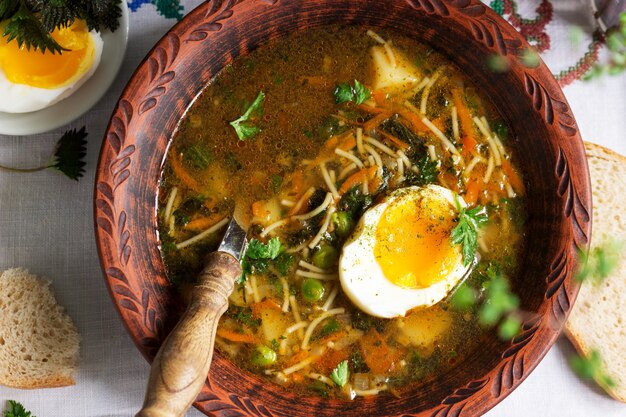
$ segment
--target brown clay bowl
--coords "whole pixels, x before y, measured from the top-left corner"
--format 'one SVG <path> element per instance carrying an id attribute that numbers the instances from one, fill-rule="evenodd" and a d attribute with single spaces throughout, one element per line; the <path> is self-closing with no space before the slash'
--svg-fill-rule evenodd
<path id="1" fill-rule="evenodd" d="M 389 415 L 442 417 L 479 416 L 503 399 L 526 378 L 554 343 L 579 291 L 571 276 L 577 264 L 577 248 L 587 247 L 591 225 L 590 185 L 583 146 L 572 112 L 548 68 L 542 63 L 531 69 L 522 65 L 521 56 L 529 45 L 511 26 L 477 0 L 282 0 L 223 0 L 204 3 L 173 28 L 146 57 L 126 87 L 111 118 L 100 155 L 95 190 L 95 228 L 102 267 L 113 300 L 134 342 L 149 361 L 179 317 L 182 303 L 166 277 L 158 246 L 156 204 L 160 173 L 169 144 L 183 114 L 207 83 L 226 65 L 262 45 L 293 32 L 331 24 L 358 24 L 378 28 L 391 28 L 432 45 L 455 61 L 492 100 L 516 137 L 514 146 L 527 182 L 529 207 L 528 244 L 523 259 L 524 271 L 512 282 L 526 312 L 530 312 L 521 334 L 508 343 L 490 337 L 460 366 L 406 390 L 400 398 L 381 397 L 344 402 L 300 397 L 239 369 L 218 353 L 214 358 L 209 379 L 194 405 L 205 414 L 219 416 L 338 416 Z M 486 70 L 484 64 L 490 55 L 501 54 L 510 64 L 510 71 L 497 75 Z"/>

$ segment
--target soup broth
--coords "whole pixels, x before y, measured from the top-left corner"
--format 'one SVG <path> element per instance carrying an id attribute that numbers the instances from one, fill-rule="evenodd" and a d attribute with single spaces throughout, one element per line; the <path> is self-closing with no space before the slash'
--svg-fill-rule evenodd
<path id="1" fill-rule="evenodd" d="M 456 66 L 427 46 L 399 34 L 356 27 L 333 27 L 305 32 L 267 45 L 236 61 L 212 81 L 185 116 L 169 150 L 159 194 L 159 230 L 168 277 L 184 291 L 202 269 L 202 257 L 217 246 L 227 220 L 233 216 L 249 230 L 249 247 L 243 263 L 244 273 L 229 301 L 229 309 L 219 323 L 216 347 L 239 366 L 304 394 L 346 399 L 374 395 L 399 395 L 409 383 L 437 376 L 460 363 L 484 336 L 475 310 L 457 311 L 450 306 L 451 293 L 465 280 L 481 290 L 495 269 L 512 277 L 524 243 L 524 185 L 508 144 L 512 139 L 499 115 Z M 467 204 L 467 211 L 478 206 L 486 221 L 478 230 L 475 253 L 465 254 L 465 243 L 455 242 L 451 229 L 459 223 L 459 213 Z M 455 268 L 443 268 L 439 258 L 454 261 Z M 436 200 L 444 214 L 432 214 Z M 388 287 L 400 295 L 385 296 Z"/>

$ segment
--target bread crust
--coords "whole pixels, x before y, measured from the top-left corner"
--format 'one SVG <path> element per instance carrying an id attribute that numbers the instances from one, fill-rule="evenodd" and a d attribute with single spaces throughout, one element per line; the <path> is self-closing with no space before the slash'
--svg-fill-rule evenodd
<path id="1" fill-rule="evenodd" d="M 589 344 L 597 336 L 595 328 L 588 328 L 579 323 L 579 319 L 586 319 L 601 327 L 603 323 L 593 322 L 594 316 L 590 313 L 594 310 L 599 310 L 598 305 L 593 309 L 578 305 L 584 298 L 587 292 L 592 291 L 591 283 L 586 283 L 581 286 L 578 300 L 572 309 L 570 316 L 564 327 L 564 333 L 578 352 L 583 355 L 588 356 L 596 347 Z M 585 142 L 585 148 L 590 164 L 590 173 L 592 180 L 592 191 L 594 203 L 601 201 L 600 194 L 605 191 L 594 184 L 594 174 L 591 161 L 595 159 L 612 164 L 617 164 L 626 172 L 626 156 L 620 154 L 597 144 Z M 626 402 L 626 386 L 608 387 L 597 381 L 610 396 L 619 401 Z M 607 219 L 594 215 L 594 231 L 598 233 L 611 229 L 611 219 Z M 626 284 L 626 268 L 622 268 L 606 279 L 622 285 Z M 626 345 L 626 340 L 621 340 L 618 332 L 606 332 L 607 339 L 614 337 L 613 344 L 622 347 Z M 599 300 L 595 298 L 592 301 L 610 306 L 616 302 L 610 296 Z M 609 372 L 616 368 L 621 369 L 625 363 L 616 364 L 606 363 L 603 356 L 604 366 Z M 622 195 L 611 195 L 611 198 L 619 198 L 623 200 L 626 196 Z M 626 203 L 621 202 L 616 205 L 623 207 Z M 620 314 L 612 307 L 613 314 Z M 626 235 L 616 238 L 622 241 Z M 595 244 L 592 240 L 592 249 Z M 626 327 L 626 322 L 621 325 Z M 626 353 L 621 355 L 626 358 Z M 606 194 L 601 196 L 606 198 Z M 609 343 L 608 339 L 605 344 Z"/>

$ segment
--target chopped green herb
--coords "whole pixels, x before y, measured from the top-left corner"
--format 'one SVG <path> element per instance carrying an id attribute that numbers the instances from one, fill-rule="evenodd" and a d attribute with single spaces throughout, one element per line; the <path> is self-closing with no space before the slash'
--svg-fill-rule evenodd
<path id="1" fill-rule="evenodd" d="M 507 340 L 512 338 L 518 334 L 520 330 L 521 326 L 520 320 L 516 317 L 512 315 L 508 315 L 498 326 L 498 333 L 499 337 L 503 340 Z"/>
<path id="2" fill-rule="evenodd" d="M 576 356 L 571 359 L 570 364 L 572 368 L 577 374 L 580 377 L 584 379 L 594 379 L 601 385 L 611 388 L 616 386 L 615 381 L 605 373 L 601 357 L 598 351 L 592 350 L 589 356 Z"/>
<path id="3" fill-rule="evenodd" d="M 471 287 L 465 283 L 458 287 L 451 297 L 450 304 L 454 309 L 463 311 L 471 309 L 477 302 L 477 295 L 475 290 Z"/>
<path id="4" fill-rule="evenodd" d="M 593 249 L 587 254 L 584 252 L 579 252 L 579 259 L 584 264 L 578 271 L 576 275 L 576 280 L 580 282 L 591 280 L 596 283 L 602 282 L 605 279 L 616 269 L 619 264 L 621 251 L 623 245 L 614 241 L 610 241 L 604 245 Z"/>
<path id="5" fill-rule="evenodd" d="M 360 373 L 369 372 L 369 368 L 365 362 L 360 351 L 361 350 L 355 350 L 351 355 L 349 361 L 351 369 L 355 372 Z"/>
<path id="6" fill-rule="evenodd" d="M 183 160 L 189 165 L 194 168 L 199 170 L 203 170 L 207 168 L 213 160 L 214 158 L 213 154 L 209 148 L 205 144 L 201 143 L 197 143 L 184 150 L 183 154 Z"/>
<path id="7" fill-rule="evenodd" d="M 234 128 L 239 140 L 246 140 L 251 138 L 260 132 L 260 128 L 251 124 L 250 122 L 252 118 L 262 113 L 262 107 L 265 97 L 265 93 L 261 90 L 252 104 L 247 109 L 243 115 L 229 124 Z"/>
<path id="8" fill-rule="evenodd" d="M 27 411 L 21 403 L 12 400 L 8 400 L 8 409 L 4 410 L 3 417 L 34 417 L 30 411 Z"/>
<path id="9" fill-rule="evenodd" d="M 249 243 L 246 251 L 241 261 L 242 267 L 242 274 L 237 283 L 244 283 L 247 275 L 252 273 L 256 270 L 263 271 L 267 268 L 268 261 L 276 259 L 284 249 L 278 237 L 274 237 L 265 244 L 256 239 L 252 239 Z"/>
<path id="10" fill-rule="evenodd" d="M 477 244 L 477 238 L 478 230 L 482 224 L 487 223 L 488 217 L 483 206 L 477 206 L 468 210 L 461 206 L 457 195 L 456 198 L 456 203 L 459 213 L 458 222 L 451 234 L 452 244 L 462 244 L 463 261 L 464 266 L 468 266 L 474 261 Z"/>
<path id="11" fill-rule="evenodd" d="M 487 68 L 491 71 L 495 73 L 502 73 L 508 71 L 510 67 L 508 62 L 504 56 L 497 54 L 492 54 L 487 59 Z"/>
<path id="12" fill-rule="evenodd" d="M 336 368 L 331 373 L 330 377 L 338 386 L 343 387 L 347 383 L 349 376 L 348 361 L 344 360 L 338 364 Z"/>
<path id="13" fill-rule="evenodd" d="M 414 185 L 422 186 L 436 182 L 439 171 L 437 161 L 433 161 L 427 156 L 423 156 L 416 164 L 418 169 L 418 173 L 413 173 L 411 170 L 407 177 L 407 181 Z"/>
<path id="14" fill-rule="evenodd" d="M 248 307 L 242 307 L 231 305 L 228 310 L 227 315 L 235 320 L 242 325 L 253 328 L 259 327 L 261 323 L 261 319 L 254 319 L 252 315 L 252 310 Z"/>
<path id="15" fill-rule="evenodd" d="M 289 272 L 290 268 L 291 268 L 295 261 L 295 257 L 291 254 L 287 252 L 282 252 L 279 256 L 274 259 L 274 265 L 276 269 L 282 276 L 286 276 Z"/>
<path id="16" fill-rule="evenodd" d="M 479 311 L 479 323 L 485 326 L 492 326 L 499 322 L 503 316 L 517 309 L 519 305 L 519 298 L 511 292 L 508 281 L 503 275 L 497 275 L 489 281 L 485 283 L 485 302 L 481 307 Z"/>
<path id="17" fill-rule="evenodd" d="M 340 330 L 341 328 L 341 324 L 336 318 L 332 317 L 328 319 L 319 332 L 315 337 L 315 340 L 319 340 Z"/>
<path id="18" fill-rule="evenodd" d="M 371 91 L 366 87 L 362 84 L 355 80 L 353 86 L 348 83 L 341 83 L 337 85 L 334 92 L 335 102 L 339 104 L 346 102 L 353 102 L 358 105 L 370 99 L 371 95 Z"/>

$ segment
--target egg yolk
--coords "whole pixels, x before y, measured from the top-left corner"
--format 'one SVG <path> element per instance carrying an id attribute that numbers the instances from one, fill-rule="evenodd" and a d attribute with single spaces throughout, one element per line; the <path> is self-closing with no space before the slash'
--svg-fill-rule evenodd
<path id="1" fill-rule="evenodd" d="M 23 44 L 21 48 L 16 41 L 7 42 L 6 36 L 0 40 L 0 67 L 9 81 L 16 84 L 23 84 L 39 88 L 52 89 L 66 86 L 71 84 L 81 77 L 89 68 L 94 60 L 95 52 L 94 44 L 86 24 L 83 20 L 77 20 L 71 25 L 64 28 L 56 29 L 51 35 L 61 46 L 69 50 L 54 54 L 48 50 L 44 53 L 31 47 L 29 52 Z"/>
<path id="2" fill-rule="evenodd" d="M 407 198 L 400 198 L 392 202 L 383 212 L 376 229 L 376 243 L 374 249 L 374 255 L 386 278 L 399 287 L 411 289 L 425 288 L 445 279 L 458 264 L 461 255 L 458 246 L 451 244 L 450 235 L 456 215 L 455 211 L 445 199 L 421 194 Z"/>

